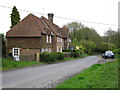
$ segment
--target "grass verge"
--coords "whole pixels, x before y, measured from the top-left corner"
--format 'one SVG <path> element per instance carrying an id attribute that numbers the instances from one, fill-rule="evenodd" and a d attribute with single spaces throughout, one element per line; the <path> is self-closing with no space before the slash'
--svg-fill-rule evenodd
<path id="1" fill-rule="evenodd" d="M 89 68 L 76 75 L 60 84 L 55 88 L 118 88 L 118 60 L 114 60 L 116 61 L 106 63 L 104 64 L 95 64 L 93 65 Z"/>
<path id="2" fill-rule="evenodd" d="M 44 62 L 40 62 L 30 61 L 15 61 L 11 59 L 7 58 L 5 59 L 1 59 L 0 62 L 2 61 L 2 70 L 5 71 L 3 70 L 8 70 L 13 69 L 26 67 L 31 66 L 39 65 L 46 64 Z"/>
<path id="3" fill-rule="evenodd" d="M 10 58 L 6 58 L 2 59 L 1 57 L 0 62 L 0 70 L 4 70 L 2 71 L 8 70 L 20 68 L 31 66 L 41 65 L 45 64 L 54 63 L 67 61 L 75 59 L 76 58 L 66 58 L 62 60 L 53 62 L 43 62 L 29 61 L 15 61 Z"/>

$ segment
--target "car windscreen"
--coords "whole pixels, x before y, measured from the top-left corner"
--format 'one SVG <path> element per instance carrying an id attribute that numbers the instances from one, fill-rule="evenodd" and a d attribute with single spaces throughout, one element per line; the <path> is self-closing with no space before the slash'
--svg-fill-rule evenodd
<path id="1" fill-rule="evenodd" d="M 113 54 L 113 52 L 111 51 L 106 51 L 105 54 Z"/>

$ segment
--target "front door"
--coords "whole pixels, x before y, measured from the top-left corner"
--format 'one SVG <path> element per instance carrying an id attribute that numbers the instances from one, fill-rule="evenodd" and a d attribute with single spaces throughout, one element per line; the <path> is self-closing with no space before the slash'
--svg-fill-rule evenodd
<path id="1" fill-rule="evenodd" d="M 20 48 L 13 48 L 12 51 L 12 55 L 14 59 L 14 60 L 19 61 L 20 52 Z"/>

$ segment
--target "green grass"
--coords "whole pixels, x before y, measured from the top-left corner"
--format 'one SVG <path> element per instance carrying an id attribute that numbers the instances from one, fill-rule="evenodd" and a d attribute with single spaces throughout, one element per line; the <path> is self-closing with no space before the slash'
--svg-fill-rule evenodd
<path id="1" fill-rule="evenodd" d="M 55 87 L 58 88 L 118 88 L 118 60 L 112 62 L 110 62 L 103 64 L 95 64 L 91 66 L 91 67 L 85 70 L 71 78 L 65 81 L 57 86 Z"/>
<path id="2" fill-rule="evenodd" d="M 7 59 L 1 59 L 0 62 L 2 61 L 2 70 L 6 70 L 20 68 L 25 67 L 39 65 L 44 64 L 46 64 L 42 62 L 30 61 L 15 61 L 9 58 L 5 58 Z"/>
<path id="3" fill-rule="evenodd" d="M 3 58 L 5 59 L 0 59 L 0 70 L 4 70 L 2 71 L 14 69 L 21 68 L 25 67 L 38 65 L 47 64 L 47 62 L 43 62 L 29 61 L 15 61 L 10 58 Z M 66 58 L 64 59 L 59 61 L 53 62 L 48 62 L 48 64 L 51 63 L 63 62 L 66 61 L 76 59 L 74 58 Z"/>
<path id="4" fill-rule="evenodd" d="M 0 72 L 2 69 L 2 58 L 0 58 Z"/>

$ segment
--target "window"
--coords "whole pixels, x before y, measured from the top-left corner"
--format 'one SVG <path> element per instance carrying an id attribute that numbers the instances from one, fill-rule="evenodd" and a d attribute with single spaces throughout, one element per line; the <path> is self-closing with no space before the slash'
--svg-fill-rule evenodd
<path id="1" fill-rule="evenodd" d="M 57 42 L 60 42 L 60 38 L 58 36 L 57 38 Z"/>
<path id="2" fill-rule="evenodd" d="M 48 44 L 48 35 L 46 35 L 46 41 Z"/>
<path id="3" fill-rule="evenodd" d="M 50 44 L 52 42 L 52 38 L 50 34 Z"/>

